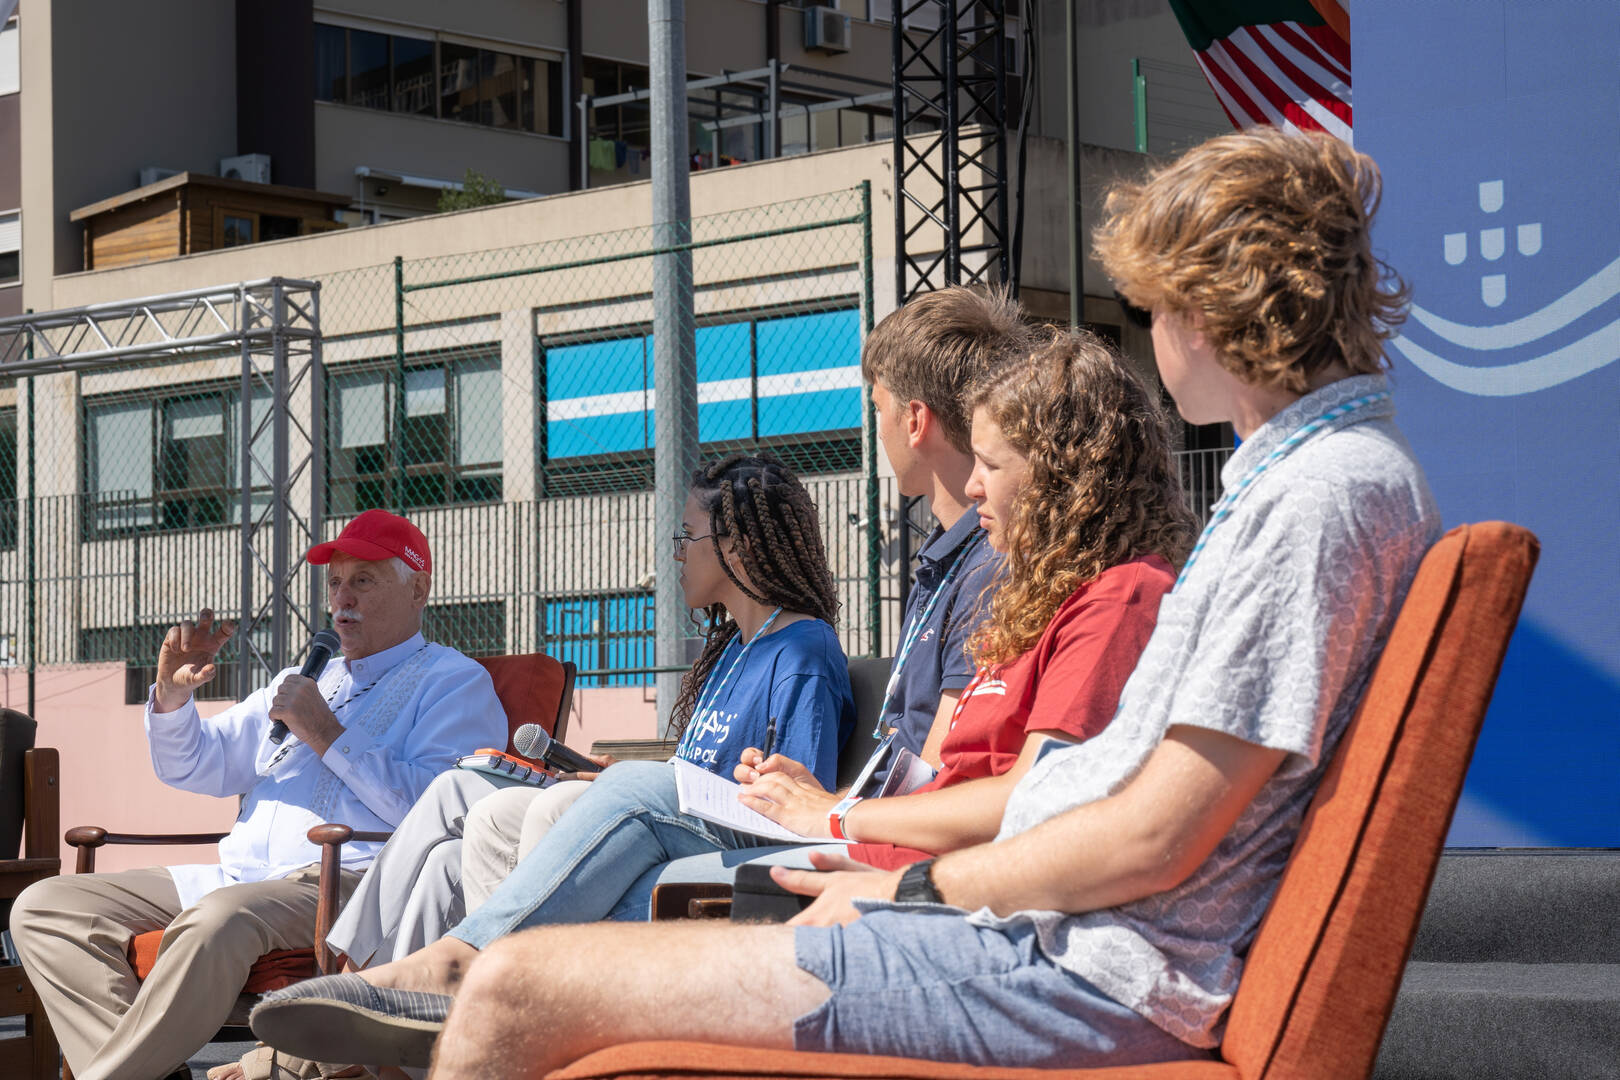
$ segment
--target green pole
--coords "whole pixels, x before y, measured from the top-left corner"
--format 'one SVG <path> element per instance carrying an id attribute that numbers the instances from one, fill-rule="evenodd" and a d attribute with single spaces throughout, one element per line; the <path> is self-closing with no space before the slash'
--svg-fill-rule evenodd
<path id="1" fill-rule="evenodd" d="M 37 505 L 37 478 L 35 470 L 35 430 L 37 378 L 31 375 L 27 381 L 27 453 L 28 507 L 26 551 L 28 654 L 27 685 L 28 716 L 36 717 L 36 685 L 38 622 L 38 580 L 36 530 Z M 34 359 L 34 335 L 30 327 L 26 340 L 26 360 Z M 28 314 L 34 313 L 30 307 Z"/>
<path id="2" fill-rule="evenodd" d="M 404 515 L 403 476 L 404 471 L 403 436 L 406 416 L 405 379 L 404 282 L 402 255 L 394 258 L 395 296 L 395 376 L 393 394 L 395 406 L 390 459 L 391 499 L 394 513 Z"/>
<path id="3" fill-rule="evenodd" d="M 1146 81 L 1142 73 L 1139 58 L 1132 58 L 1132 75 L 1134 122 L 1136 149 L 1138 153 L 1148 153 Z"/>
<path id="4" fill-rule="evenodd" d="M 866 460 L 865 464 L 868 616 L 869 654 L 874 657 L 881 656 L 881 574 L 882 540 L 880 528 L 877 459 L 878 450 L 875 409 L 871 401 L 870 390 L 865 390 Z M 863 180 L 859 186 L 861 204 L 863 344 L 875 326 L 874 307 L 871 190 L 871 180 Z"/>

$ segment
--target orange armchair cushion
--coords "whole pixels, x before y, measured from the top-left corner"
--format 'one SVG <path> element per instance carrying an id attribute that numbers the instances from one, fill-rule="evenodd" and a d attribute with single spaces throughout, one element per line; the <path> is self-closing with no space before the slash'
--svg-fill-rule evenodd
<path id="1" fill-rule="evenodd" d="M 549 1074 L 546 1080 L 648 1080 L 671 1077 L 713 1077 L 727 1080 L 799 1078 L 832 1078 L 842 1080 L 1069 1080 L 1239 1080 L 1235 1067 L 1219 1060 L 1188 1061 L 1142 1066 L 1078 1070 L 982 1067 L 881 1056 L 780 1051 L 683 1042 L 644 1042 L 621 1045 L 594 1053 Z"/>
<path id="2" fill-rule="evenodd" d="M 560 714 L 568 688 L 568 673 L 559 661 L 543 653 L 482 657 L 476 660 L 489 673 L 497 696 L 508 716 L 508 737 L 506 752 L 516 754 L 510 740 L 519 727 L 527 723 L 537 723 L 551 736 L 559 736 L 557 729 Z"/>
<path id="3" fill-rule="evenodd" d="M 243 990 L 246 994 L 260 994 L 285 987 L 314 977 L 316 973 L 313 949 L 275 950 L 262 956 L 251 969 Z M 157 930 L 137 935 L 130 943 L 128 955 L 138 980 L 144 980 L 152 970 L 161 946 L 165 931 Z"/>

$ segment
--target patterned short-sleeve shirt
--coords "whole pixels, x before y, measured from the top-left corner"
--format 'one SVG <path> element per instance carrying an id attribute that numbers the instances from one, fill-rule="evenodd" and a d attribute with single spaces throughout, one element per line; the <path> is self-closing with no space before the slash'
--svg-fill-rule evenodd
<path id="1" fill-rule="evenodd" d="M 1439 517 L 1426 482 L 1385 401 L 1317 432 L 1249 485 L 1159 611 L 1157 628 L 1122 693 L 1119 716 L 1095 739 L 1047 752 L 1016 787 L 1006 808 L 1000 839 L 1015 835 L 1074 807 L 1116 794 L 1137 774 L 1172 725 L 1199 725 L 1289 754 L 1202 866 L 1176 888 L 1117 907 L 1080 914 L 1025 912 L 1001 919 L 985 908 L 970 917 L 978 925 L 1034 924 L 1045 955 L 1192 1046 L 1216 1047 L 1252 936 L 1273 895 L 1315 787 L 1368 682 L 1374 663 L 1424 553 L 1439 534 Z M 1388 387 L 1383 376 L 1359 376 L 1335 382 L 1297 401 L 1253 433 L 1222 470 L 1229 490 L 1300 426 L 1344 403 Z"/>

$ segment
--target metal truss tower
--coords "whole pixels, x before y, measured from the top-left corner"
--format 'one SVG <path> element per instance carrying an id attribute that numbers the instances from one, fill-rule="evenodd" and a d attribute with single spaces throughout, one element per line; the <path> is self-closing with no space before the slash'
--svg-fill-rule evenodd
<path id="1" fill-rule="evenodd" d="M 321 539 L 325 497 L 324 432 L 324 370 L 322 363 L 318 282 L 273 278 L 265 280 L 0 319 L 0 375 L 28 380 L 31 413 L 34 377 L 66 372 L 86 373 L 146 364 L 240 356 L 240 444 L 235 462 L 240 486 L 238 692 L 245 697 L 290 663 L 322 620 L 326 599 L 321 575 L 309 574 L 304 597 L 295 594 L 306 548 Z M 31 595 L 27 650 L 32 668 L 38 637 L 37 607 Z M 28 501 L 30 529 L 38 503 L 31 476 Z M 299 631 L 297 648 L 292 645 L 295 626 Z M 308 429 L 297 417 L 309 417 Z"/>
<path id="2" fill-rule="evenodd" d="M 1013 277 L 1009 257 L 1006 0 L 896 0 L 892 29 L 893 71 L 896 305 L 918 294 L 951 285 L 1011 284 Z"/>
<path id="3" fill-rule="evenodd" d="M 895 243 L 895 304 L 899 307 L 917 295 L 951 285 L 1004 285 L 1017 289 L 1010 257 L 1008 193 L 1006 0 L 895 0 L 892 27 L 893 71 Z M 899 534 L 900 602 L 903 609 L 910 585 L 913 530 L 926 531 L 914 519 L 915 499 L 902 496 Z"/>

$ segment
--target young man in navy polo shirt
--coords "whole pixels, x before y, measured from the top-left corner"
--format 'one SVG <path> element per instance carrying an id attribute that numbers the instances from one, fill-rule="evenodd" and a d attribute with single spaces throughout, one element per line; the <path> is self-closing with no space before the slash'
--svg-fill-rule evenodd
<path id="1" fill-rule="evenodd" d="M 863 351 L 862 375 L 871 385 L 879 438 L 903 496 L 926 497 L 937 522 L 919 551 L 915 584 L 909 593 L 880 725 L 895 732 L 896 742 L 939 767 L 939 746 L 961 693 L 974 674 L 964 646 L 985 611 L 979 601 L 1001 558 L 986 542 L 964 488 L 974 465 L 969 440 L 971 419 L 961 400 L 970 384 L 998 364 L 1028 349 L 1031 343 L 1016 303 L 998 295 L 985 296 L 961 286 L 921 295 L 887 317 L 870 336 Z"/>

